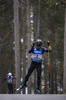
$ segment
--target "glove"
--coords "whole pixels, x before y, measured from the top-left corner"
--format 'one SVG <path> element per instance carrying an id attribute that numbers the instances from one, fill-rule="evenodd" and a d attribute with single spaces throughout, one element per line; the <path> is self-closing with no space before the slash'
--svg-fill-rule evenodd
<path id="1" fill-rule="evenodd" d="M 48 47 L 50 44 L 50 42 L 48 40 L 47 43 Z"/>
<path id="2" fill-rule="evenodd" d="M 33 48 L 35 46 L 35 42 L 33 42 L 32 45 Z"/>

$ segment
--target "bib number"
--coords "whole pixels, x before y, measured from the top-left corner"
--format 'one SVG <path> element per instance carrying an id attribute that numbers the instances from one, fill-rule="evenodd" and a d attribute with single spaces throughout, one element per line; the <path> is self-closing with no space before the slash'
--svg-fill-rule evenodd
<path id="1" fill-rule="evenodd" d="M 36 60 L 41 60 L 42 59 L 42 55 L 40 54 L 34 54 L 33 53 L 32 58 Z"/>

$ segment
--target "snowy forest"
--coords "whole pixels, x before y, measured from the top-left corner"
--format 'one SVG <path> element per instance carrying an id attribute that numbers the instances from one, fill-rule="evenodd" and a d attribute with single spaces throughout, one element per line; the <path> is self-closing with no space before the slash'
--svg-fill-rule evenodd
<path id="1" fill-rule="evenodd" d="M 38 39 L 41 39 L 42 41 L 42 46 L 48 48 L 47 46 L 47 42 L 49 39 L 52 50 L 53 51 L 49 54 L 50 64 L 50 82 L 49 81 L 48 64 L 48 53 L 44 53 L 43 55 L 42 62 L 41 84 L 41 88 L 42 94 L 65 94 L 66 92 L 66 0 L 0 0 L 0 94 L 8 94 L 7 80 L 6 82 L 5 79 L 6 75 L 10 72 L 11 72 L 13 76 L 14 74 L 16 78 L 17 79 L 13 81 L 13 88 L 16 88 L 23 84 L 24 79 L 30 65 L 31 61 L 31 54 L 28 53 L 28 52 L 32 45 L 32 43 Z M 29 79 L 27 84 L 27 88 L 20 91 L 14 92 L 19 94 L 21 93 L 26 94 L 33 94 L 36 87 L 36 80 L 37 82 L 36 75 L 36 70 L 34 70 Z M 50 83 L 50 87 L 49 88 L 49 83 Z"/>

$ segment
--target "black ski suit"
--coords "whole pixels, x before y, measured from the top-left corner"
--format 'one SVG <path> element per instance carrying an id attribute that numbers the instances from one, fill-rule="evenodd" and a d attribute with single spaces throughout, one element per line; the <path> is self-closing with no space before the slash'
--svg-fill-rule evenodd
<path id="1" fill-rule="evenodd" d="M 35 68 L 36 68 L 37 74 L 37 88 L 39 89 L 40 88 L 41 78 L 41 67 L 42 59 L 42 55 L 44 52 L 48 52 L 48 49 L 44 48 L 41 47 L 38 51 L 36 47 L 32 47 L 30 51 L 29 49 L 29 53 L 32 53 L 32 61 L 30 67 L 29 66 L 28 72 L 25 78 L 24 84 L 26 84 L 27 80 L 28 82 L 29 77 L 32 73 Z"/>

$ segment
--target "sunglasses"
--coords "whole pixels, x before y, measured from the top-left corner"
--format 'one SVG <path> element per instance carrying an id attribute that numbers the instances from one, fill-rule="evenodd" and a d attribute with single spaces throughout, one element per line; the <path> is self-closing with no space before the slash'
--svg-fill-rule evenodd
<path id="1" fill-rule="evenodd" d="M 36 46 L 40 46 L 42 45 L 38 45 Z"/>

